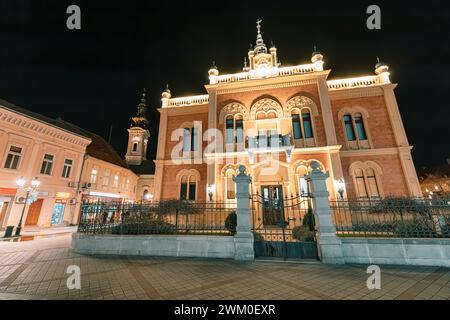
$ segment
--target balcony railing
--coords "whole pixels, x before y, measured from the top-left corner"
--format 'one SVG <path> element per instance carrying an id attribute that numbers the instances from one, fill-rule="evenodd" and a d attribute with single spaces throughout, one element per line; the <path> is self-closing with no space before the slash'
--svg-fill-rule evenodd
<path id="1" fill-rule="evenodd" d="M 257 149 L 272 148 L 289 147 L 293 146 L 292 138 L 290 134 L 283 135 L 279 134 L 269 136 L 263 135 L 252 137 L 247 137 L 245 145 L 246 149 Z"/>

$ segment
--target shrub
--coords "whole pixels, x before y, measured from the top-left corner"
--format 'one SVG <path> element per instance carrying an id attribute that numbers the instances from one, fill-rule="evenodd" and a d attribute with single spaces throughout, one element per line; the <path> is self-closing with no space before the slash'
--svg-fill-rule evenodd
<path id="1" fill-rule="evenodd" d="M 415 199 L 404 197 L 387 197 L 376 201 L 372 204 L 368 204 L 370 205 L 369 212 L 374 213 L 392 213 L 396 214 L 411 213 L 417 213 L 422 215 L 431 214 L 430 206 L 426 202 Z"/>
<path id="2" fill-rule="evenodd" d="M 303 226 L 308 227 L 309 231 L 313 231 L 315 228 L 315 221 L 313 211 L 311 207 L 309 207 L 303 219 Z"/>
<path id="3" fill-rule="evenodd" d="M 292 229 L 292 237 L 296 240 L 306 242 L 304 241 L 310 242 L 315 240 L 314 233 L 314 232 L 310 230 L 308 226 L 302 225 L 304 226 L 297 226 Z"/>
<path id="4" fill-rule="evenodd" d="M 236 232 L 237 220 L 237 216 L 235 211 L 231 211 L 225 220 L 225 227 L 231 234 L 235 234 Z"/>
<path id="5" fill-rule="evenodd" d="M 263 235 L 255 231 L 253 232 L 254 240 L 255 241 L 264 241 L 264 239 Z"/>
<path id="6" fill-rule="evenodd" d="M 150 218 L 145 220 L 139 221 L 133 221 L 127 222 L 121 225 L 115 226 L 111 229 L 112 234 L 131 234 L 129 235 L 138 234 L 172 234 L 176 232 L 176 229 L 174 225 L 163 220 L 159 218 Z"/>
<path id="7" fill-rule="evenodd" d="M 421 238 L 426 237 L 436 237 L 436 232 L 432 226 L 422 220 L 422 223 L 418 222 L 398 223 L 397 227 L 395 232 L 397 236 L 404 238 L 413 238 L 417 237 Z"/>

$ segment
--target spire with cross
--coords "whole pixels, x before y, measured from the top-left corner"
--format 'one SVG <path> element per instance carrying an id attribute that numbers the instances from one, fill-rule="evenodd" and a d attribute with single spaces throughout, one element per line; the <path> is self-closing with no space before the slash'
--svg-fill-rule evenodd
<path id="1" fill-rule="evenodd" d="M 263 53 L 267 53 L 267 48 L 265 44 L 264 43 L 261 32 L 261 24 L 262 20 L 260 19 L 259 18 L 256 22 L 257 34 L 256 44 L 254 49 L 255 53 L 256 54 Z"/>

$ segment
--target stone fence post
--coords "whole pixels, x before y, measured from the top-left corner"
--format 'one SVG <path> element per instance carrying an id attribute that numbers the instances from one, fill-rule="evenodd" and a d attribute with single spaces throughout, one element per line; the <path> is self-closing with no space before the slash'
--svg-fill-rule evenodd
<path id="1" fill-rule="evenodd" d="M 251 177 L 245 173 L 246 167 L 242 165 L 239 168 L 239 174 L 232 179 L 236 183 L 237 195 L 236 193 L 237 203 L 237 211 L 236 209 L 237 220 L 236 233 L 234 237 L 235 249 L 235 260 L 248 261 L 254 261 L 254 239 L 251 227 L 251 218 L 249 186 L 251 181 Z"/>
<path id="2" fill-rule="evenodd" d="M 336 235 L 336 229 L 332 219 L 332 212 L 329 201 L 329 193 L 326 186 L 326 181 L 329 176 L 328 172 L 325 173 L 320 170 L 320 165 L 317 161 L 313 161 L 311 164 L 312 171 L 305 177 L 309 184 L 311 193 L 317 233 L 316 234 L 318 249 L 320 258 L 323 263 L 334 264 L 341 264 L 345 263 L 343 256 L 341 240 Z"/>

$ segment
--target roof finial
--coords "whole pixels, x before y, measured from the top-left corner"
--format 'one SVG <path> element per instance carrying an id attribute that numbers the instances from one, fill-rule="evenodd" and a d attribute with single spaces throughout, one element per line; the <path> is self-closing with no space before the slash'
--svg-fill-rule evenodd
<path id="1" fill-rule="evenodd" d="M 260 25 L 262 21 L 263 20 L 259 19 L 256 21 L 257 27 L 257 33 L 260 34 L 260 31 L 261 25 Z"/>
<path id="2" fill-rule="evenodd" d="M 315 53 L 317 50 L 317 46 L 315 45 L 313 47 Z"/>
<path id="3" fill-rule="evenodd" d="M 146 102 L 146 89 L 144 86 L 141 100 L 141 103 L 145 104 Z"/>
<path id="4" fill-rule="evenodd" d="M 380 60 L 378 56 L 377 57 L 377 63 L 380 63 Z"/>
<path id="5" fill-rule="evenodd" d="M 267 53 L 267 49 L 263 41 L 263 39 L 261 33 L 261 25 L 260 25 L 262 21 L 263 20 L 259 19 L 256 21 L 257 27 L 257 35 L 256 44 L 254 49 L 256 54 L 261 53 Z"/>
<path id="6" fill-rule="evenodd" d="M 247 60 L 245 56 L 244 59 L 244 68 L 247 68 Z"/>

